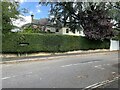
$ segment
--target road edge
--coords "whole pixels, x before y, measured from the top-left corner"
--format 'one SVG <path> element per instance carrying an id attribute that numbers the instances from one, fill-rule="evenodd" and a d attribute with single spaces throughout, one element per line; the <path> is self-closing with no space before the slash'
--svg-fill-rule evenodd
<path id="1" fill-rule="evenodd" d="M 45 60 L 51 60 L 56 58 L 67 57 L 67 56 L 73 56 L 73 55 L 86 55 L 86 54 L 97 54 L 97 53 L 112 53 L 112 52 L 120 52 L 120 50 L 114 50 L 114 51 L 96 51 L 96 52 L 81 52 L 81 53 L 63 53 L 63 54 L 53 54 L 53 55 L 43 56 L 41 57 L 41 56 L 32 56 L 30 57 L 30 56 L 27 56 L 27 57 L 17 57 L 17 59 L 14 58 L 10 58 L 10 60 L 7 60 L 7 61 L 3 61 L 4 60 L 0 61 L 0 64 L 14 64 L 14 63 L 20 63 L 20 62 L 31 62 L 31 61 L 45 61 Z M 4 58 L 4 59 L 9 59 L 9 58 Z M 13 59 L 12 61 L 11 59 Z M 3 58 L 2 58 L 3 59 Z M 18 59 L 18 60 L 17 60 Z M 39 60 L 38 60 L 39 59 Z"/>

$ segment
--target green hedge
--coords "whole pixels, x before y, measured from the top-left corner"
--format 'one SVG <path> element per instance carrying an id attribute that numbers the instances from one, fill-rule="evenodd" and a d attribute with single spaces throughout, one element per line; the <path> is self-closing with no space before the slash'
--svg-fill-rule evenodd
<path id="1" fill-rule="evenodd" d="M 57 35 L 51 34 L 53 35 L 47 34 L 49 35 L 33 34 L 25 34 L 13 33 L 9 33 L 11 34 L 6 34 L 2 36 L 2 52 L 5 53 L 25 53 L 42 52 L 63 52 L 77 50 L 87 50 L 92 49 L 90 50 L 97 49 L 107 49 L 109 48 L 109 44 L 110 44 L 109 40 L 102 41 L 94 40 L 90 40 L 84 37 L 73 36 L 63 35 Z M 20 43 L 25 43 L 30 45 L 21 46 Z"/>

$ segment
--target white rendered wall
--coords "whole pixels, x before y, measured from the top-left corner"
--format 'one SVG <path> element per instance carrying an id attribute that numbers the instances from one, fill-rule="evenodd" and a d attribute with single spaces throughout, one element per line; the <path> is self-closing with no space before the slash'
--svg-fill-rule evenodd
<path id="1" fill-rule="evenodd" d="M 115 40 L 110 40 L 110 51 L 117 50 L 119 50 L 119 41 Z"/>
<path id="2" fill-rule="evenodd" d="M 81 36 L 85 36 L 82 30 L 81 32 L 80 30 L 80 34 L 79 31 L 75 30 L 75 32 L 74 34 L 71 30 L 70 32 L 70 28 L 66 27 L 64 27 L 60 29 L 58 33 L 57 31 L 56 34 L 68 35 Z M 67 33 L 66 34 L 66 29 L 69 29 L 69 32 Z"/>

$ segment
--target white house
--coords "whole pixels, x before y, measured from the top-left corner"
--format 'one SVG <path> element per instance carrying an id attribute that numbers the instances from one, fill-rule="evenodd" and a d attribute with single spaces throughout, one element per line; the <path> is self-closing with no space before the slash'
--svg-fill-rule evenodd
<path id="1" fill-rule="evenodd" d="M 85 36 L 83 32 L 84 31 L 78 31 L 77 29 L 73 32 L 71 31 L 69 27 L 67 27 L 57 28 L 54 24 L 53 26 L 50 22 L 49 23 L 47 18 L 38 20 L 33 19 L 34 15 L 31 15 L 31 23 L 37 23 L 35 24 L 40 25 L 38 24 L 43 25 L 44 23 L 45 29 L 46 32 L 56 33 L 54 34 L 68 35 L 81 36 Z"/>
<path id="2" fill-rule="evenodd" d="M 73 32 L 69 29 L 71 28 L 66 27 L 62 27 L 62 28 L 58 30 L 58 28 L 55 33 L 57 34 L 68 35 L 81 36 L 85 36 L 83 32 L 84 31 L 78 31 L 77 29 Z"/>

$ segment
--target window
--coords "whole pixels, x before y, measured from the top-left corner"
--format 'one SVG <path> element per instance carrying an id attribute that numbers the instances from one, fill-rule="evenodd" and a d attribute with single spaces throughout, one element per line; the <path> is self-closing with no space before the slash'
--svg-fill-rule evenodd
<path id="1" fill-rule="evenodd" d="M 56 32 L 59 32 L 59 29 L 56 29 Z"/>
<path id="2" fill-rule="evenodd" d="M 81 34 L 81 31 L 79 31 L 79 34 Z"/>
<path id="3" fill-rule="evenodd" d="M 69 33 L 69 29 L 66 29 L 66 33 Z"/>
<path id="4" fill-rule="evenodd" d="M 73 30 L 74 35 L 75 34 L 75 30 Z"/>
<path id="5" fill-rule="evenodd" d="M 48 32 L 50 33 L 51 32 L 48 28 L 47 31 Z"/>

